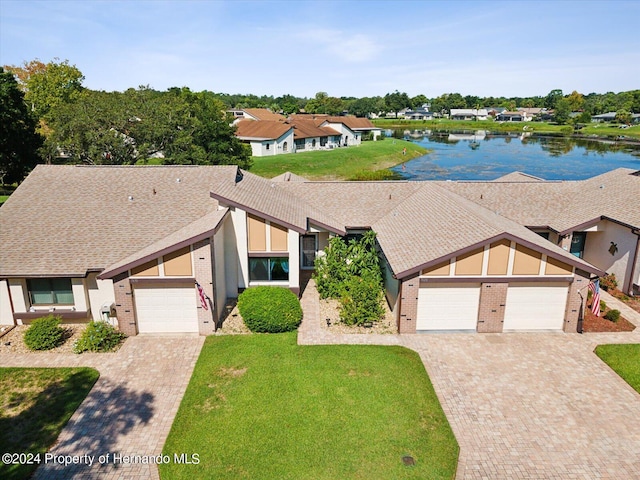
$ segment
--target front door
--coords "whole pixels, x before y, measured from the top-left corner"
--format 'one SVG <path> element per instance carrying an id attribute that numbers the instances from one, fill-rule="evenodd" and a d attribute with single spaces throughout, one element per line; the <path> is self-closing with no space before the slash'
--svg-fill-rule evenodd
<path id="1" fill-rule="evenodd" d="M 301 268 L 306 269 L 313 269 L 316 256 L 317 235 L 303 235 L 301 240 L 302 244 L 301 249 Z"/>
<path id="2" fill-rule="evenodd" d="M 580 258 L 583 258 L 586 236 L 586 232 L 574 232 L 572 236 L 571 244 L 570 249 L 570 253 Z"/>

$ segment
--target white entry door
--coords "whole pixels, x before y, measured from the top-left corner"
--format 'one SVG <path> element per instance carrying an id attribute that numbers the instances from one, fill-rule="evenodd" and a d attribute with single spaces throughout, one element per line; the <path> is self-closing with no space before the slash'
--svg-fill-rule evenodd
<path id="1" fill-rule="evenodd" d="M 418 309 L 416 327 L 416 331 L 451 330 L 476 330 L 477 326 L 480 294 L 480 284 L 471 283 L 467 284 L 428 284 L 419 289 L 418 300 Z"/>
<path id="2" fill-rule="evenodd" d="M 147 286 L 135 286 L 134 293 L 137 320 L 139 333 L 195 333 L 199 332 L 197 310 L 198 300 L 195 287 L 193 283 L 187 284 L 175 284 Z"/>
<path id="3" fill-rule="evenodd" d="M 568 284 L 528 283 L 521 284 L 510 284 L 507 291 L 504 322 L 503 327 L 504 331 L 511 330 L 529 331 L 536 330 L 562 330 L 564 321 L 568 292 Z"/>

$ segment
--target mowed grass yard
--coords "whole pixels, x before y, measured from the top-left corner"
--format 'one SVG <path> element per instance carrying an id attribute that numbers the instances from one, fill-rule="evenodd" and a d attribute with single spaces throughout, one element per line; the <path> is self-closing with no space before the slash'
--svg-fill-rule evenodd
<path id="1" fill-rule="evenodd" d="M 412 142 L 397 139 L 387 138 L 383 140 L 364 142 L 359 146 L 316 151 L 294 153 L 263 157 L 253 157 L 253 165 L 250 172 L 267 178 L 271 178 L 288 171 L 304 177 L 310 180 L 352 180 L 369 172 L 387 169 L 427 153 L 427 150 Z M 406 155 L 402 154 L 405 147 Z"/>
<path id="2" fill-rule="evenodd" d="M 87 395 L 100 375 L 97 370 L 90 368 L 0 368 L 0 453 L 27 453 L 43 455 L 56 440 L 61 431 L 77 408 Z M 9 465 L 0 462 L 0 479 L 19 479 L 28 478 L 37 467 L 37 464 Z"/>
<path id="3" fill-rule="evenodd" d="M 260 334 L 241 336 L 213 336 L 207 338 L 163 451 L 166 455 L 198 453 L 199 465 L 161 464 L 161 477 L 167 480 L 205 478 L 226 479 L 332 480 L 339 479 L 451 479 L 455 475 L 458 453 L 458 446 L 421 361 L 416 353 L 401 347 L 369 346 L 297 346 L 296 332 L 282 334 Z M 405 466 L 402 459 L 408 454 L 415 459 L 415 466 Z"/>
<path id="4" fill-rule="evenodd" d="M 609 345 L 600 345 L 595 349 L 595 353 L 634 389 L 640 394 L 640 344 L 611 344 Z"/>

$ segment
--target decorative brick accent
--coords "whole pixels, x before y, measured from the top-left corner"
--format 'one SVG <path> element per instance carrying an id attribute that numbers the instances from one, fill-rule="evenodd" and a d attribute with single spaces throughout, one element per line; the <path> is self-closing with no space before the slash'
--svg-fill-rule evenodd
<path id="1" fill-rule="evenodd" d="M 481 284 L 480 301 L 477 329 L 478 333 L 501 333 L 503 330 L 505 307 L 508 287 L 508 283 L 504 282 L 502 283 L 485 283 Z"/>
<path id="2" fill-rule="evenodd" d="M 127 272 L 116 276 L 113 280 L 114 292 L 116 307 L 116 313 L 118 321 L 118 328 L 124 333 L 129 336 L 133 336 L 137 335 L 137 325 L 133 297 L 132 287 Z"/>
<path id="3" fill-rule="evenodd" d="M 198 242 L 194 244 L 192 252 L 193 258 L 195 279 L 202 287 L 207 296 L 212 300 L 209 303 L 209 310 L 203 309 L 198 298 L 197 311 L 200 335 L 208 335 L 215 332 L 219 309 L 217 307 L 215 299 L 215 288 L 213 280 L 214 263 L 213 246 L 213 238 L 209 238 Z"/>
<path id="4" fill-rule="evenodd" d="M 569 285 L 569 289 L 567 305 L 565 313 L 565 320 L 563 328 L 564 331 L 573 333 L 577 332 L 579 312 L 582 303 L 581 292 L 583 296 L 585 305 L 586 303 L 587 289 L 589 283 L 589 279 L 576 274 L 573 282 Z"/>
<path id="5" fill-rule="evenodd" d="M 415 277 L 406 279 L 401 283 L 400 290 L 400 313 L 398 321 L 398 329 L 399 333 L 416 333 L 416 327 L 418 303 L 418 295 L 420 283 L 420 278 L 416 275 Z"/>

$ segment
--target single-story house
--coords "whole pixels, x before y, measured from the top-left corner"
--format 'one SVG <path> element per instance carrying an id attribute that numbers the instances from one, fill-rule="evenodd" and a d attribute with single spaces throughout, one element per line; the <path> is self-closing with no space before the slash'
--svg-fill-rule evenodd
<path id="1" fill-rule="evenodd" d="M 617 112 L 608 112 L 601 114 L 597 115 L 593 115 L 591 118 L 592 122 L 600 123 L 605 122 L 611 122 L 615 121 L 616 113 Z"/>
<path id="2" fill-rule="evenodd" d="M 26 323 L 51 311 L 70 321 L 110 319 L 126 334 L 172 332 L 212 333 L 224 311 L 225 302 L 252 285 L 282 285 L 299 294 L 301 271 L 313 269 L 315 258 L 333 236 L 375 230 L 385 277 L 385 294 L 401 333 L 440 331 L 575 331 L 591 278 L 614 272 L 625 292 L 638 287 L 639 265 L 640 212 L 630 206 L 630 199 L 640 198 L 640 173 L 622 168 L 584 181 L 550 182 L 516 172 L 492 182 L 311 182 L 289 173 L 267 180 L 233 166 L 81 166 L 43 165 L 36 167 L 0 209 L 0 324 Z M 196 281 L 209 300 L 200 302 Z"/>
<path id="3" fill-rule="evenodd" d="M 510 122 L 514 122 L 531 121 L 532 118 L 528 116 L 525 112 L 515 111 L 516 112 L 509 111 L 505 111 L 495 116 L 495 121 Z"/>
<path id="4" fill-rule="evenodd" d="M 450 109 L 450 119 L 455 120 L 487 120 L 489 114 L 486 108 L 480 109 Z"/>
<path id="5" fill-rule="evenodd" d="M 294 143 L 294 129 L 292 125 L 283 122 L 266 120 L 259 121 L 247 120 L 240 120 L 236 125 L 236 137 L 251 146 L 252 152 L 252 156 L 266 156 L 290 153 L 295 152 Z"/>
<path id="6" fill-rule="evenodd" d="M 405 113 L 404 118 L 410 120 L 433 120 L 434 116 L 434 113 L 423 109 L 419 108 L 415 110 L 410 110 Z"/>
<path id="7" fill-rule="evenodd" d="M 349 140 L 349 134 L 343 137 L 342 133 L 331 127 L 318 125 L 314 120 L 298 120 L 287 124 L 292 125 L 294 132 L 295 150 L 296 152 L 312 150 L 329 149 L 347 145 L 345 138 Z M 349 131 L 352 137 L 356 136 L 355 132 Z"/>

